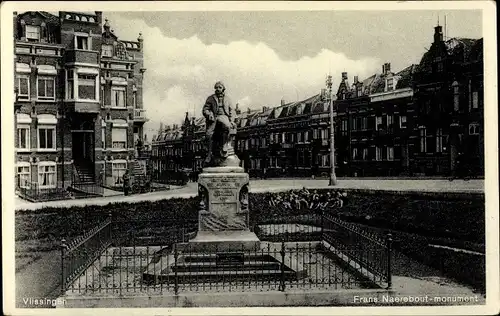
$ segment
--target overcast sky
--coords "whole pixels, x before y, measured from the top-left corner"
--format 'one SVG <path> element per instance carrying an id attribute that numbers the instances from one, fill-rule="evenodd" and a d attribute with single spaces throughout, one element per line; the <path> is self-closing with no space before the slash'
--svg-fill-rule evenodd
<path id="1" fill-rule="evenodd" d="M 422 55 L 432 42 L 434 27 L 439 19 L 442 26 L 446 15 L 448 37 L 482 38 L 481 11 L 464 11 L 354 11 L 248 12 L 104 12 L 117 36 L 125 40 L 135 40 L 139 32 L 143 32 L 146 73 L 143 86 L 144 92 L 144 105 L 151 121 L 146 125 L 148 134 L 154 134 L 160 122 L 167 124 L 180 124 L 186 112 L 199 116 L 204 101 L 213 91 L 213 84 L 218 80 L 223 80 L 234 103 L 238 102 L 243 109 L 278 105 L 283 97 L 287 102 L 306 98 L 320 92 L 324 86 L 325 76 L 330 72 L 334 79 L 334 87 L 338 85 L 342 71 L 347 71 L 351 82 L 354 75 L 362 79 L 380 71 L 383 62 L 390 62 L 392 70 L 396 72 L 414 63 L 418 63 Z"/>

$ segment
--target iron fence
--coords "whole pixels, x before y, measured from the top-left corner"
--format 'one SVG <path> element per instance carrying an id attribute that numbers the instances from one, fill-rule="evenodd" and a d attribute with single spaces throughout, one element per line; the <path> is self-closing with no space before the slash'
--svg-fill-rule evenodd
<path id="1" fill-rule="evenodd" d="M 263 242 L 258 248 L 250 249 L 243 248 L 239 251 L 228 254 L 215 249 L 213 254 L 203 253 L 180 244 L 172 244 L 164 247 L 158 246 L 141 247 L 134 244 L 124 247 L 111 248 L 104 252 L 97 261 L 66 289 L 69 293 L 76 294 L 108 293 L 119 294 L 141 293 L 156 294 L 166 293 L 177 294 L 185 292 L 197 292 L 201 293 L 214 292 L 277 291 L 319 289 L 331 290 L 340 289 L 356 289 L 373 287 L 373 282 L 344 267 L 321 242 L 283 242 L 277 243 Z"/>
<path id="2" fill-rule="evenodd" d="M 62 200 L 71 198 L 71 194 L 67 191 L 63 184 L 63 182 L 59 181 L 55 183 L 51 186 L 45 186 L 35 182 L 23 180 L 18 180 L 17 190 L 20 197 L 26 200 L 33 202 L 39 202 L 57 200 Z"/>
<path id="3" fill-rule="evenodd" d="M 391 234 L 387 234 L 384 238 L 377 234 L 363 230 L 357 225 L 343 221 L 333 215 L 325 214 L 322 217 L 322 239 L 335 256 L 339 258 L 344 258 L 348 265 L 353 269 L 358 269 L 362 274 L 371 279 L 378 284 L 386 284 L 387 288 L 392 288 L 391 267 L 392 245 L 392 238 Z"/>
<path id="4" fill-rule="evenodd" d="M 65 239 L 62 240 L 61 245 L 61 292 L 64 293 L 69 286 L 92 264 L 96 261 L 99 257 L 112 243 L 112 221 L 110 215 L 104 222 L 96 226 L 81 236 L 67 243 Z"/>
<path id="5" fill-rule="evenodd" d="M 391 237 L 384 239 L 343 221 L 331 215 L 302 215 L 262 221 L 254 225 L 254 230 L 261 241 L 261 246 L 254 249 L 242 248 L 229 262 L 219 263 L 217 258 L 225 252 L 215 249 L 210 253 L 204 253 L 191 248 L 187 242 L 195 236 L 198 224 L 195 218 L 145 219 L 121 218 L 118 213 L 113 220 L 109 217 L 105 222 L 71 243 L 62 245 L 62 292 L 71 291 L 80 293 L 99 292 L 121 293 L 126 292 L 171 292 L 177 294 L 184 291 L 239 291 L 252 290 L 263 291 L 311 288 L 363 288 L 376 285 L 380 287 L 391 288 Z"/>

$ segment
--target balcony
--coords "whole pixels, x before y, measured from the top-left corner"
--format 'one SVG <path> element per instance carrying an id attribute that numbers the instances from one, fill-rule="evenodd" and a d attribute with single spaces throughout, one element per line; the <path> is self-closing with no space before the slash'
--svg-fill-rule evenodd
<path id="1" fill-rule="evenodd" d="M 96 114 L 100 113 L 101 109 L 101 107 L 99 101 L 76 101 L 70 100 L 72 101 L 65 101 L 67 107 L 70 111 L 72 110 L 77 113 L 87 113 Z"/>
<path id="2" fill-rule="evenodd" d="M 134 109 L 134 116 L 133 118 L 134 122 L 146 122 L 150 119 L 146 118 L 145 113 L 146 113 L 145 109 L 136 109 L 138 108 Z"/>
<path id="3" fill-rule="evenodd" d="M 65 63 L 82 63 L 86 64 L 99 65 L 98 58 L 98 52 L 96 51 L 80 50 L 67 50 L 65 56 Z"/>

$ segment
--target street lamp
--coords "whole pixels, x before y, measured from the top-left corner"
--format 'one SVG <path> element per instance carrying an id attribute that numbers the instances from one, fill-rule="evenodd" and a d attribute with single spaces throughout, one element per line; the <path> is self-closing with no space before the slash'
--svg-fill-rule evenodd
<path id="1" fill-rule="evenodd" d="M 337 183 L 335 172 L 335 157 L 334 138 L 334 134 L 335 130 L 334 129 L 333 106 L 333 102 L 332 85 L 333 83 L 331 75 L 327 75 L 326 83 L 328 90 L 329 108 L 330 130 L 330 169 L 331 167 L 330 175 L 329 186 L 335 186 Z"/>

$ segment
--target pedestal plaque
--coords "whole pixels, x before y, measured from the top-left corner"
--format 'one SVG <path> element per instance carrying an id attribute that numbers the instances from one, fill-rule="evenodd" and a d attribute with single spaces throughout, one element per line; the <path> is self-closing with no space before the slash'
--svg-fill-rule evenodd
<path id="1" fill-rule="evenodd" d="M 243 248 L 258 248 L 259 244 L 259 240 L 253 232 L 250 232 L 249 224 L 248 189 L 249 179 L 249 175 L 240 167 L 214 167 L 210 168 L 205 168 L 198 178 L 200 203 L 198 232 L 196 237 L 188 243 L 189 248 L 202 248 L 207 251 L 219 250 L 224 251 L 237 251 Z"/>

